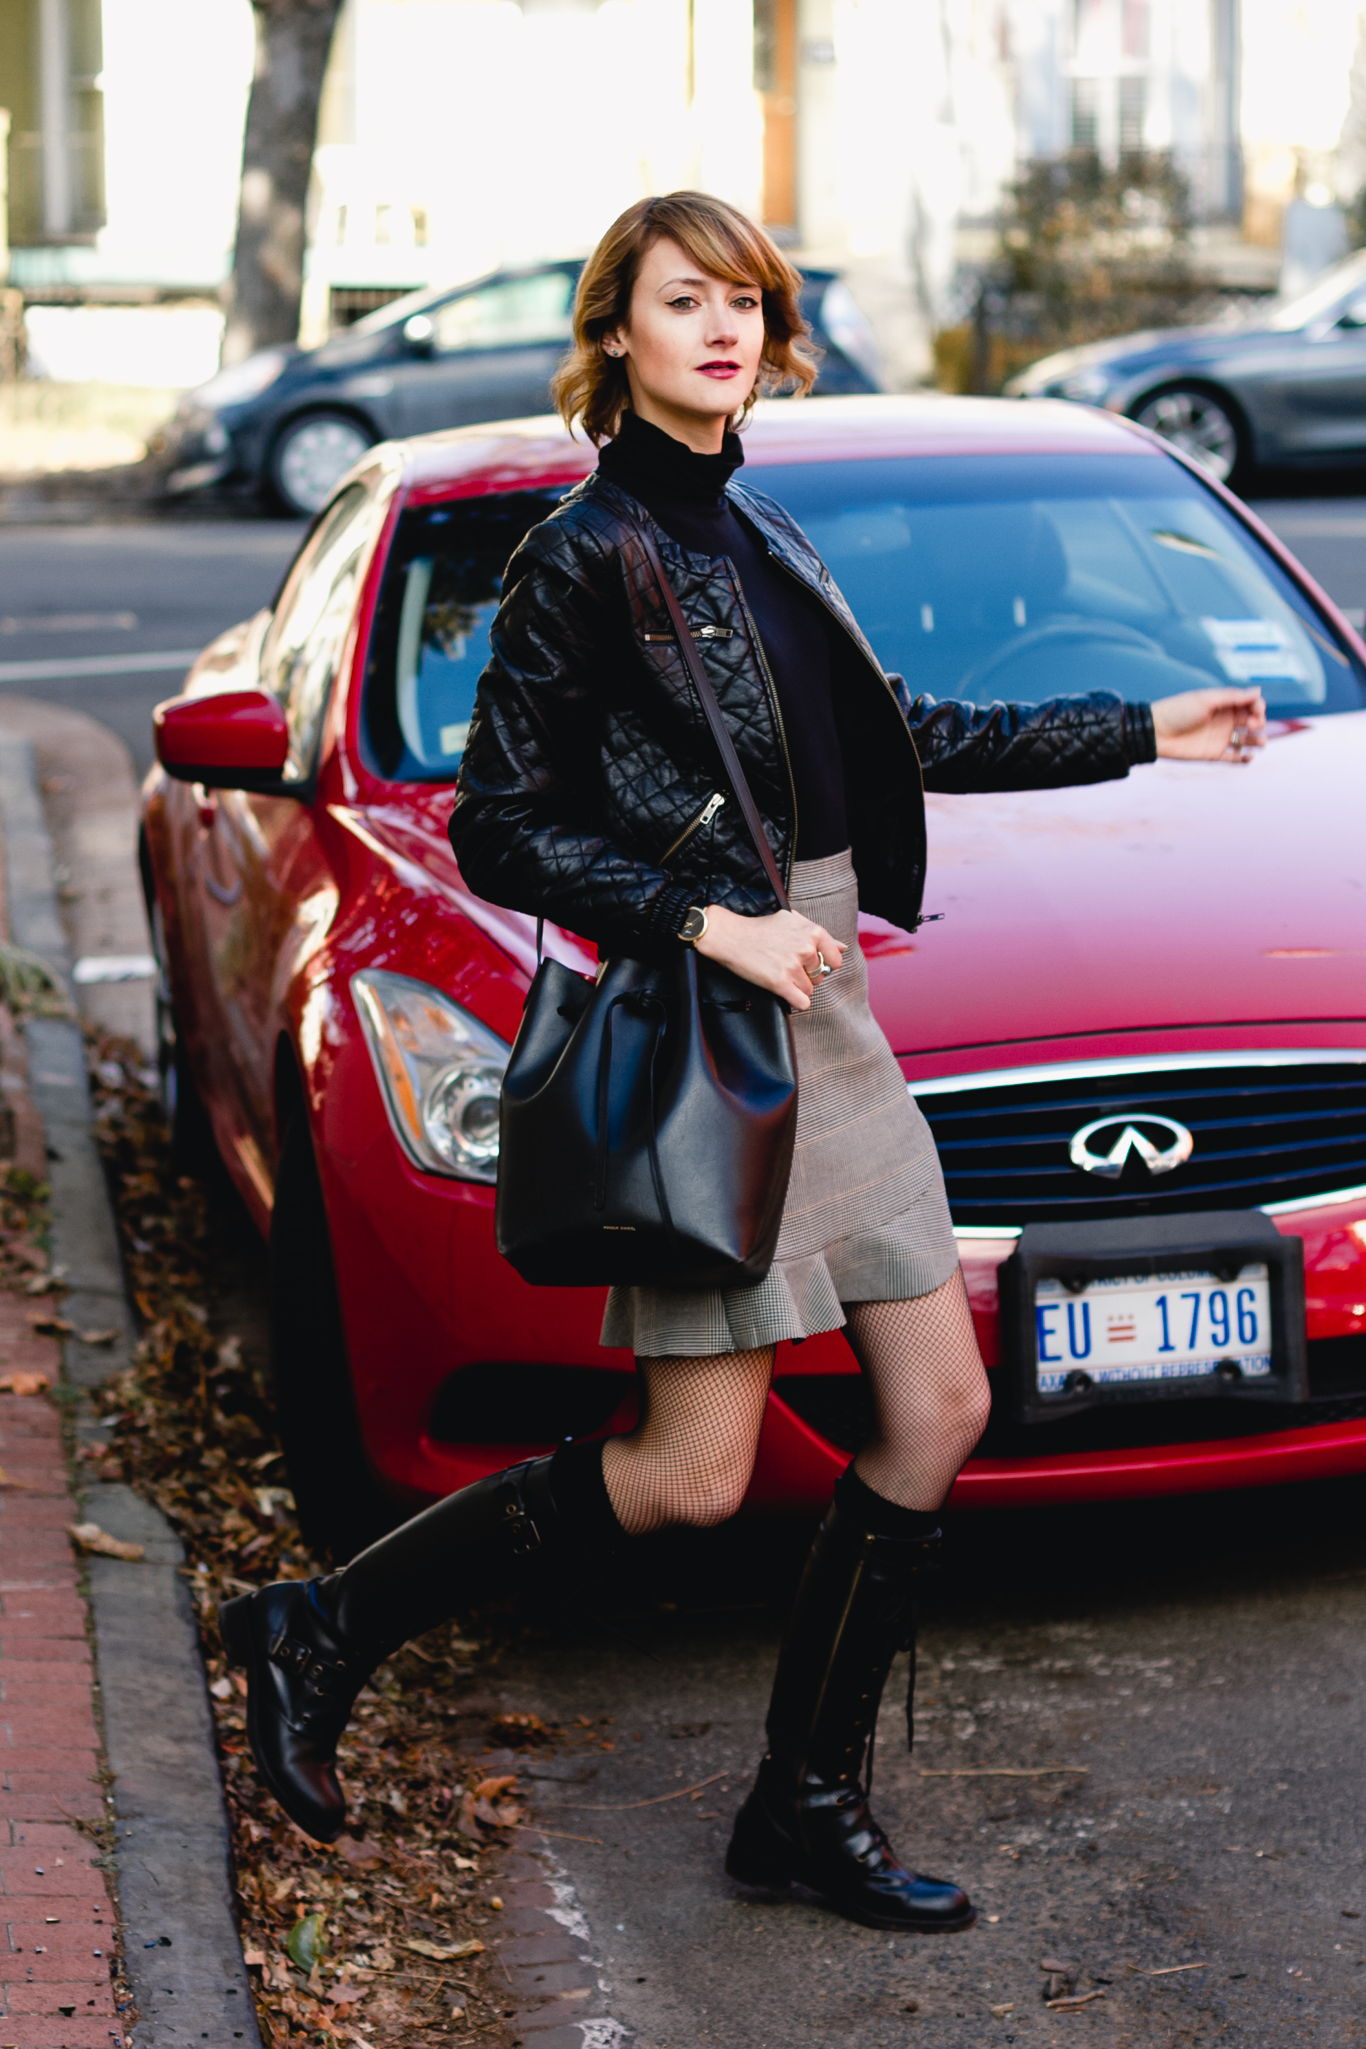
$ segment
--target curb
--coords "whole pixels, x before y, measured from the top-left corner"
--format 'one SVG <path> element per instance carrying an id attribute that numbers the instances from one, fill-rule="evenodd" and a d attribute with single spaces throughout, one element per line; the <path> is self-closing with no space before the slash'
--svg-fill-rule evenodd
<path id="1" fill-rule="evenodd" d="M 146 1544 L 146 1558 L 136 1564 L 93 1558 L 89 1578 L 117 1842 L 115 1875 L 128 1973 L 141 2018 L 130 2036 L 140 2049 L 262 2047 L 233 1909 L 227 1828 L 196 1623 L 182 1576 L 183 1552 L 166 1518 L 124 1485 L 100 1484 L 86 1490 L 89 1511 L 109 1533 Z M 92 1131 L 81 1026 L 68 1020 L 33 1018 L 24 1022 L 33 1101 L 43 1121 L 49 1153 L 54 1261 L 67 1269 L 67 1305 L 77 1324 L 116 1326 L 122 1335 L 101 1359 L 70 1341 L 64 1347 L 65 1381 L 82 1395 L 127 1365 L 132 1337 L 112 1212 Z M 0 734 L 0 817 L 13 939 L 45 957 L 70 986 L 70 961 L 53 882 L 53 858 L 29 740 Z M 76 1431 L 81 1443 L 104 1436 L 87 1400 L 78 1400 Z"/>

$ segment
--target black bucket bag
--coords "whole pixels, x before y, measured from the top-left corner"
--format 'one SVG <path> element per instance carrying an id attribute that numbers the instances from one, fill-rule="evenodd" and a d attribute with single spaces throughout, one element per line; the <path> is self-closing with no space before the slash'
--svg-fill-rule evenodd
<path id="1" fill-rule="evenodd" d="M 605 963 L 595 984 L 555 960 L 540 960 L 502 1086 L 496 1218 L 497 1247 L 524 1279 L 538 1285 L 658 1284 L 697 1289 L 757 1284 L 769 1270 L 780 1229 L 795 1139 L 797 1085 L 787 1004 L 680 943 L 664 965 L 623 956 Z M 786 890 L 698 650 L 649 533 L 640 533 L 726 774 L 780 907 L 789 908 Z"/>

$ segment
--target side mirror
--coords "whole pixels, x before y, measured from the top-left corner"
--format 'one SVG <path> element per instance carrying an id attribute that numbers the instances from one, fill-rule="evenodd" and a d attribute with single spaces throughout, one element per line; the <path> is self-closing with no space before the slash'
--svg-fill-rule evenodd
<path id="1" fill-rule="evenodd" d="M 221 789 L 268 790 L 279 784 L 288 755 L 289 731 L 283 710 L 274 698 L 261 689 L 240 689 L 205 695 L 172 698 L 158 705 L 153 712 L 154 742 L 158 761 L 172 778 Z"/>
<path id="2" fill-rule="evenodd" d="M 409 351 L 415 355 L 426 356 L 432 353 L 435 342 L 435 325 L 427 315 L 415 314 L 405 321 L 402 332 Z"/>

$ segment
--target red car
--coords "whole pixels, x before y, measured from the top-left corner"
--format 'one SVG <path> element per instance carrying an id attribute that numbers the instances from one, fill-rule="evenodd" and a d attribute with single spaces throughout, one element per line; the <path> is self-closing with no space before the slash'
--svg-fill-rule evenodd
<path id="1" fill-rule="evenodd" d="M 1273 719 L 1267 752 L 1247 768 L 1159 763 L 1118 782 L 1058 792 L 931 797 L 930 921 L 914 935 L 864 919 L 874 1006 L 939 1141 L 984 1355 L 997 1391 L 990 1428 L 954 1489 L 958 1506 L 1054 1502 L 1251 1484 L 1366 1469 L 1366 850 L 1359 807 L 1366 778 L 1366 649 L 1339 613 L 1247 509 L 1142 429 L 1084 408 L 931 398 L 855 398 L 764 408 L 747 436 L 749 473 L 796 515 L 828 563 L 887 668 L 933 696 L 1019 700 L 1108 686 L 1135 700 L 1230 678 L 1260 681 Z M 372 449 L 315 522 L 274 607 L 213 643 L 156 724 L 159 763 L 146 784 L 142 860 L 163 966 L 163 1064 L 182 1156 L 210 1136 L 273 1251 L 276 1392 L 295 1491 L 313 1537 L 345 1551 L 379 1521 L 564 1437 L 627 1426 L 636 1404 L 631 1357 L 599 1349 L 600 1291 L 531 1289 L 495 1252 L 493 1221 L 500 1079 L 534 963 L 533 921 L 480 900 L 464 886 L 444 830 L 504 565 L 518 540 L 593 465 L 594 453 L 546 419 L 473 429 Z M 1241 1212 L 1286 1258 L 1191 1280 L 1179 1255 L 1118 1294 L 1059 1282 L 1002 1325 L 997 1270 L 1045 1224 L 1166 1231 L 1178 1253 L 1214 1212 Z M 849 1349 L 833 1334 L 780 1350 L 750 1503 L 755 1509 L 817 1508 L 866 1426 L 862 1385 Z M 564 932 L 549 935 L 561 958 L 591 973 L 593 947 Z M 1160 1301 L 1164 1333 L 1123 1350 Z"/>

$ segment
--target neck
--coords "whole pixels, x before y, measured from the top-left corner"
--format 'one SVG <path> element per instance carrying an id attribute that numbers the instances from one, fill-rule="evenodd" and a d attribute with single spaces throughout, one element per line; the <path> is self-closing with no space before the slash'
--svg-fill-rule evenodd
<path id="1" fill-rule="evenodd" d="M 672 406 L 640 390 L 635 379 L 629 372 L 632 409 L 638 416 L 685 445 L 691 452 L 702 455 L 721 454 L 729 420 L 728 415 L 702 415 L 687 409 Z"/>

